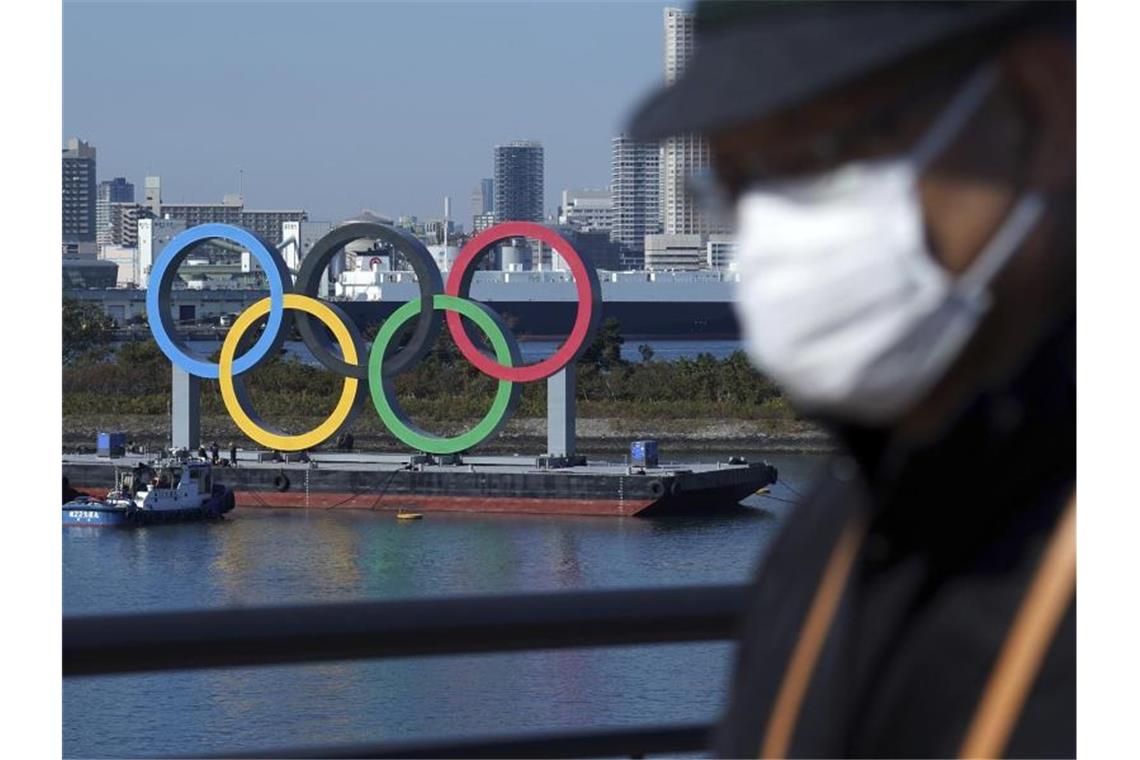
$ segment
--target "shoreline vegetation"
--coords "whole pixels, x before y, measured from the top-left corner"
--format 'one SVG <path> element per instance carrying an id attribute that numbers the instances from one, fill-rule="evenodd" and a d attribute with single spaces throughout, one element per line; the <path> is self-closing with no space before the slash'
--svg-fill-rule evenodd
<path id="1" fill-rule="evenodd" d="M 609 319 L 577 362 L 577 433 L 580 452 L 613 453 L 627 452 L 630 440 L 657 438 L 665 454 L 697 451 L 812 452 L 833 450 L 829 437 L 817 427 L 797 416 L 772 382 L 754 369 L 741 351 L 720 360 L 708 354 L 674 361 L 655 360 L 650 346 L 640 346 L 641 362 L 623 361 L 620 325 Z M 169 442 L 170 364 L 151 339 L 108 348 L 110 324 L 91 324 L 99 316 L 72 309 L 72 320 L 86 320 L 69 326 L 68 302 L 64 303 L 63 442 L 64 451 L 93 449 L 97 431 L 122 431 L 132 443 L 156 450 Z M 429 355 L 395 382 L 400 403 L 417 426 L 440 435 L 453 435 L 475 424 L 486 412 L 497 383 L 466 363 L 444 329 Z M 248 386 L 257 414 L 280 430 L 298 432 L 317 426 L 332 409 L 342 389 L 342 378 L 327 370 L 279 354 L 248 375 Z M 542 452 L 546 446 L 546 383 L 524 384 L 516 413 L 499 434 L 471 453 Z M 225 410 L 216 381 L 201 382 L 202 440 L 247 449 L 258 446 L 238 432 Z M 357 450 L 400 451 L 407 448 L 387 431 L 365 397 L 345 430 L 352 433 Z"/>

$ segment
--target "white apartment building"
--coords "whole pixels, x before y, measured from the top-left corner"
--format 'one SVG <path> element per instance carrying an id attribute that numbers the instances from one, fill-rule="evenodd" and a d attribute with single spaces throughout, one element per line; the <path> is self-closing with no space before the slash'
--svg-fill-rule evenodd
<path id="1" fill-rule="evenodd" d="M 613 225 L 610 238 L 623 246 L 632 266 L 641 266 L 644 249 L 644 237 L 649 234 L 656 234 L 661 231 L 660 212 L 660 147 L 655 143 L 637 143 L 624 134 L 612 138 L 612 153 L 611 174 L 613 205 Z"/>
<path id="2" fill-rule="evenodd" d="M 688 179 L 694 174 L 707 170 L 711 164 L 707 141 L 695 135 L 685 134 L 668 138 L 661 145 L 661 210 L 662 226 L 664 234 L 710 234 L 727 232 L 723 225 L 706 219 L 687 190 Z M 664 13 L 665 59 L 665 80 L 667 85 L 673 84 L 692 58 L 695 50 L 694 15 L 679 8 L 665 8 Z"/>
<path id="3" fill-rule="evenodd" d="M 154 260 L 168 243 L 179 233 L 186 229 L 186 223 L 178 219 L 155 219 L 146 218 L 138 220 L 138 286 L 146 289 Z"/>

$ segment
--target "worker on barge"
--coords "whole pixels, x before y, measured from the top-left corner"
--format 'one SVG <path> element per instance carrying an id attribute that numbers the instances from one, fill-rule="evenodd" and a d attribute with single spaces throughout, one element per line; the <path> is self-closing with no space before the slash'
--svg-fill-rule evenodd
<path id="1" fill-rule="evenodd" d="M 714 746 L 728 757 L 949 756 L 1075 756 L 1075 451 L 1075 9 L 1072 3 L 703 3 L 696 6 L 696 54 L 679 80 L 648 99 L 632 120 L 632 137 L 648 141 L 697 132 L 708 140 L 712 169 L 707 195 L 732 212 L 737 236 L 738 314 L 750 354 L 801 410 L 834 431 L 844 448 L 818 486 L 791 515 L 758 570 L 728 706 Z"/>

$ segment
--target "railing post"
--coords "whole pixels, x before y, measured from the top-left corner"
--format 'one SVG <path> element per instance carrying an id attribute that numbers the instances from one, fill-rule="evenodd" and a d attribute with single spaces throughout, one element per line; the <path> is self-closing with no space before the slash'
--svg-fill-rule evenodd
<path id="1" fill-rule="evenodd" d="M 552 456 L 571 457 L 576 453 L 576 377 L 575 363 L 571 362 L 562 370 L 549 377 L 547 381 L 548 437 L 547 453 Z"/>
<path id="2" fill-rule="evenodd" d="M 176 365 L 172 365 L 171 424 L 171 445 L 175 448 L 183 448 L 192 451 L 199 447 L 201 435 L 200 424 L 200 378 L 190 374 Z"/>

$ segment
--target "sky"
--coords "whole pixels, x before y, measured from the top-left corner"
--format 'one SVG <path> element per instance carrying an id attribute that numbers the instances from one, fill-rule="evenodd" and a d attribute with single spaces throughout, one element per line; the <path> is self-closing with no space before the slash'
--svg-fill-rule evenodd
<path id="1" fill-rule="evenodd" d="M 677 2 L 607 3 L 120 3 L 64 2 L 63 25 L 63 140 L 75 136 L 96 146 L 98 180 L 125 176 L 141 198 L 144 175 L 161 175 L 164 201 L 215 202 L 242 186 L 248 209 L 305 208 L 312 220 L 339 221 L 366 208 L 391 216 L 441 217 L 444 194 L 452 197 L 452 218 L 470 228 L 470 193 L 480 178 L 492 176 L 492 146 L 516 139 L 538 139 L 545 148 L 545 208 L 554 210 L 564 188 L 603 187 L 610 183 L 610 138 L 619 133 L 636 104 L 663 81 L 663 8 Z"/>

